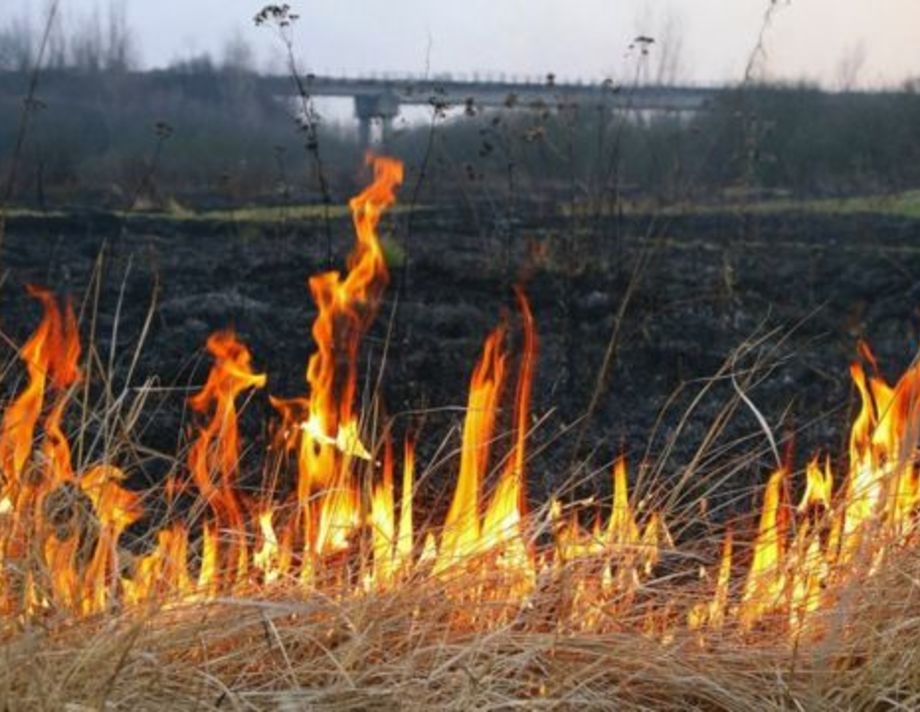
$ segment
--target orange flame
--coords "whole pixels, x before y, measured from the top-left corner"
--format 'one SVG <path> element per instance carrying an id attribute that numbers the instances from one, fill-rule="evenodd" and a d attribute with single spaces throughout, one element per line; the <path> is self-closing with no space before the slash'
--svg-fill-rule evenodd
<path id="1" fill-rule="evenodd" d="M 367 189 L 350 201 L 357 239 L 356 246 L 348 258 L 349 271 L 343 280 L 337 270 L 310 277 L 309 286 L 319 311 L 313 326 L 313 335 L 318 351 L 310 358 L 307 369 L 307 381 L 310 387 L 309 414 L 301 451 L 301 475 L 309 484 L 326 485 L 332 480 L 336 469 L 330 457 L 335 448 L 345 454 L 368 458 L 368 454 L 358 437 L 357 420 L 352 412 L 357 382 L 357 352 L 361 337 L 374 317 L 382 291 L 390 277 L 376 230 L 383 212 L 395 202 L 395 189 L 403 180 L 402 162 L 382 157 L 371 157 L 375 179 Z M 339 373 L 339 364 L 345 364 L 345 374 Z"/>
<path id="2" fill-rule="evenodd" d="M 486 473 L 500 391 L 503 384 L 506 357 L 503 346 L 506 330 L 502 324 L 494 330 L 485 341 L 482 355 L 472 375 L 460 453 L 460 470 L 456 487 L 446 518 L 435 571 L 441 573 L 455 567 L 458 562 L 469 558 L 478 550 L 481 543 L 480 505 L 482 481 Z"/>
<path id="3" fill-rule="evenodd" d="M 48 377 L 58 390 L 66 389 L 79 378 L 78 363 L 80 348 L 73 308 L 68 303 L 63 315 L 50 291 L 30 286 L 28 292 L 41 302 L 44 312 L 42 322 L 19 352 L 27 371 L 28 385 L 5 411 L 0 428 L 0 460 L 6 497 L 12 495 L 17 487 L 27 460 L 32 450 L 34 431 L 41 412 Z M 61 412 L 53 414 L 49 424 L 53 443 L 49 444 L 47 454 L 54 455 L 63 444 L 59 429 Z M 64 463 L 59 466 L 69 467 L 69 449 Z"/>
<path id="4" fill-rule="evenodd" d="M 212 508 L 217 529 L 227 531 L 229 540 L 225 560 L 236 568 L 236 582 L 245 579 L 249 561 L 245 518 L 236 493 L 235 483 L 240 451 L 236 398 L 247 389 L 264 387 L 266 380 L 265 374 L 255 374 L 251 369 L 251 357 L 247 348 L 229 330 L 213 334 L 207 341 L 207 349 L 215 359 L 215 363 L 203 388 L 188 400 L 193 410 L 203 414 L 213 408 L 213 414 L 208 424 L 201 428 L 198 437 L 189 451 L 188 466 L 202 497 Z M 205 579 L 200 583 L 214 591 L 216 584 L 213 562 L 207 562 Z M 205 535 L 207 543 L 213 534 L 209 528 Z M 216 554 L 211 547 L 206 553 Z"/>

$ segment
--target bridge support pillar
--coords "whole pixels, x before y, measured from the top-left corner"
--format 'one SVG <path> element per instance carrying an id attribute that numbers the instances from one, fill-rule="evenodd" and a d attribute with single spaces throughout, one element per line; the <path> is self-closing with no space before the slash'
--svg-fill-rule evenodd
<path id="1" fill-rule="evenodd" d="M 363 150 L 367 150 L 371 144 L 371 117 L 364 117 L 358 116 L 358 140 L 359 144 Z"/>
<path id="2" fill-rule="evenodd" d="M 384 147 L 388 146 L 393 130 L 393 116 L 385 116 L 381 117 L 382 125 L 381 142 Z"/>
<path id="3" fill-rule="evenodd" d="M 399 100 L 397 96 L 389 91 L 378 94 L 369 94 L 355 95 L 355 115 L 359 123 L 359 141 L 364 149 L 369 148 L 372 142 L 371 131 L 371 120 L 376 119 L 382 120 L 382 129 L 381 142 L 385 145 L 392 130 L 392 121 L 398 115 L 399 107 Z"/>

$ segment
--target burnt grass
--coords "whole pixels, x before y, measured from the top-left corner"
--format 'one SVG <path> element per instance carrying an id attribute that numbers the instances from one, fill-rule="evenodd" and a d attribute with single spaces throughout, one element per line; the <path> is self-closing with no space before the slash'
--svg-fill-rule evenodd
<path id="1" fill-rule="evenodd" d="M 536 501 L 568 478 L 574 462 L 587 462 L 589 475 L 577 493 L 609 493 L 608 462 L 621 452 L 629 455 L 633 479 L 641 462 L 662 464 L 665 482 L 691 460 L 715 417 L 736 392 L 726 378 L 716 383 L 686 420 L 665 463 L 660 458 L 697 391 L 739 345 L 755 336 L 774 333 L 735 364 L 740 370 L 763 361 L 758 380 L 747 391 L 799 468 L 818 449 L 842 461 L 856 397 L 847 371 L 860 337 L 870 341 L 885 375 L 892 380 L 912 361 L 920 334 L 920 222 L 873 215 L 723 214 L 583 220 L 555 216 L 490 223 L 461 212 L 426 210 L 414 214 L 408 243 L 406 214 L 387 219 L 384 231 L 411 256 L 407 272 L 397 263 L 378 316 L 364 342 L 361 358 L 363 397 L 376 383 L 385 348 L 382 399 L 397 437 L 409 429 L 418 435 L 421 467 L 432 461 L 443 438 L 460 424 L 470 375 L 485 336 L 504 314 L 512 328 L 512 352 L 521 343 L 511 284 L 523 279 L 536 316 L 540 348 L 533 403 L 537 420 L 529 488 Z M 74 299 L 86 340 L 95 310 L 95 342 L 106 365 L 114 344 L 114 389 L 120 391 L 151 302 L 155 311 L 132 385 L 154 376 L 157 387 L 133 435 L 145 448 L 125 461 L 133 487 L 151 486 L 177 466 L 168 458 L 187 443 L 192 421 L 184 400 L 204 380 L 210 363 L 202 348 L 210 331 L 232 326 L 251 349 L 255 368 L 269 373 L 269 386 L 246 405 L 243 427 L 251 444 L 246 466 L 255 478 L 272 411 L 266 395 L 303 395 L 305 364 L 313 348 L 309 329 L 315 313 L 305 278 L 329 266 L 325 231 L 321 222 L 261 225 L 76 214 L 64 217 L 11 220 L 4 246 L 1 322 L 7 358 L 37 324 L 40 308 L 25 295 L 25 283 L 40 283 Z M 763 481 L 774 460 L 749 408 L 736 407 L 703 470 L 734 462 L 745 463 L 725 486 L 725 494 Z M 644 254 L 649 258 L 626 308 L 609 379 L 581 439 L 578 420 L 591 398 L 616 317 L 637 262 Z M 337 219 L 332 226 L 332 265 L 340 269 L 353 242 L 350 222 Z M 433 497 L 449 493 L 456 470 L 456 456 L 437 468 L 427 485 Z M 23 384 L 17 366 L 3 381 L 9 395 Z M 91 281 L 97 261 L 102 266 L 97 309 Z M 510 404 L 517 363 L 512 358 L 504 401 Z M 664 404 L 683 383 L 684 388 L 658 422 Z M 730 507 L 749 510 L 750 494 Z"/>

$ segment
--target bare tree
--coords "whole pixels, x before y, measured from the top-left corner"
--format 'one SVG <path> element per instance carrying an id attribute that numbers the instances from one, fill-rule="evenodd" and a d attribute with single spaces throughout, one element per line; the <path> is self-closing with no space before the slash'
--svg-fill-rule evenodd
<path id="1" fill-rule="evenodd" d="M 126 71 L 137 65 L 136 43 L 128 24 L 123 0 L 112 0 L 103 16 L 96 6 L 88 13 L 71 18 L 63 29 L 59 24 L 54 30 L 49 40 L 47 59 L 48 66 L 60 68 L 66 66 L 89 72 L 102 71 Z"/>
<path id="2" fill-rule="evenodd" d="M 70 32 L 71 43 L 70 65 L 80 70 L 93 72 L 101 70 L 103 65 L 103 41 L 101 23 L 98 8 L 94 8 L 91 13 L 79 18 Z"/>
<path id="3" fill-rule="evenodd" d="M 864 41 L 860 40 L 845 49 L 836 67 L 836 87 L 841 91 L 851 91 L 857 87 L 859 78 L 867 59 L 867 50 Z"/>
<path id="4" fill-rule="evenodd" d="M 104 57 L 104 67 L 110 71 L 127 71 L 137 64 L 136 47 L 131 30 L 128 25 L 124 0 L 111 0 L 108 10 L 107 19 L 107 33 Z"/>
<path id="5" fill-rule="evenodd" d="M 684 39 L 680 28 L 682 24 L 681 19 L 672 12 L 669 12 L 660 24 L 656 36 L 656 48 L 653 59 L 652 74 L 654 81 L 659 85 L 674 85 L 686 79 L 684 49 Z"/>
<path id="6" fill-rule="evenodd" d="M 673 85 L 685 78 L 685 52 L 684 41 L 681 29 L 682 22 L 680 17 L 670 10 L 664 15 L 653 14 L 647 4 L 635 21 L 634 38 L 629 46 L 630 53 L 635 53 L 637 64 L 637 83 L 644 84 Z"/>
<path id="7" fill-rule="evenodd" d="M 57 17 L 49 32 L 48 41 L 46 52 L 46 67 L 53 69 L 62 69 L 67 67 L 70 61 L 68 37 L 64 30 L 63 24 Z"/>
<path id="8" fill-rule="evenodd" d="M 30 19 L 26 14 L 12 18 L 4 28 L 0 29 L 0 69 L 16 71 L 26 71 L 31 67 L 36 47 L 35 36 Z"/>
<path id="9" fill-rule="evenodd" d="M 253 49 L 240 32 L 236 31 L 225 43 L 222 52 L 221 63 L 221 67 L 226 70 L 230 70 L 236 72 L 250 72 L 255 70 L 255 59 Z"/>

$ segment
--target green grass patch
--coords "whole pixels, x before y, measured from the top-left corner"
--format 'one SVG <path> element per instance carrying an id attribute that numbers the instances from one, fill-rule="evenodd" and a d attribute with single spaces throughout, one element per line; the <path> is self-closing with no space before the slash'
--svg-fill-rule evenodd
<path id="1" fill-rule="evenodd" d="M 619 207 L 625 216 L 651 214 L 674 216 L 687 215 L 706 215 L 737 212 L 763 214 L 774 214 L 799 212 L 823 214 L 873 214 L 905 218 L 920 219 L 920 189 L 888 194 L 812 199 L 781 198 L 768 200 L 758 199 L 747 201 L 735 200 L 716 203 L 680 203 L 663 206 L 649 200 L 624 200 Z M 598 206 L 587 203 L 581 203 L 576 205 L 563 205 L 561 209 L 564 215 L 610 215 L 615 208 L 608 205 Z"/>
<path id="2" fill-rule="evenodd" d="M 288 221 L 313 220 L 321 220 L 328 216 L 335 219 L 347 217 L 350 213 L 348 206 L 343 204 L 327 206 L 319 205 L 254 206 L 246 206 L 238 208 L 191 212 L 187 210 L 178 215 L 171 213 L 166 216 L 184 220 L 254 223 L 274 223 Z M 388 210 L 388 213 L 406 213 L 410 211 L 424 209 L 419 206 L 414 207 L 397 204 Z M 142 213 L 146 216 L 151 214 Z"/>

